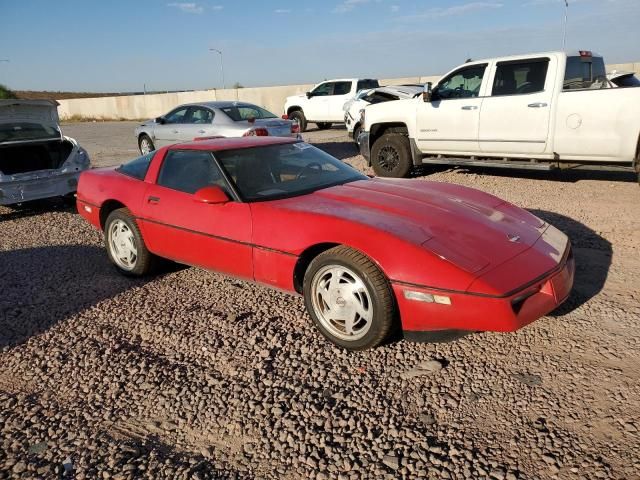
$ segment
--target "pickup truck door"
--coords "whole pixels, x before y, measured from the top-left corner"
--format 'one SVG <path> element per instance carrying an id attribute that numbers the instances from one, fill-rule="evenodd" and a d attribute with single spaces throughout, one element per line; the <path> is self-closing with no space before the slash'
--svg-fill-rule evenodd
<path id="1" fill-rule="evenodd" d="M 344 112 L 343 107 L 346 102 L 355 95 L 356 81 L 339 81 L 334 83 L 333 91 L 329 98 L 328 109 L 326 120 L 337 122 L 344 122 Z"/>
<path id="2" fill-rule="evenodd" d="M 418 102 L 417 115 L 416 142 L 421 151 L 427 153 L 452 152 L 466 152 L 473 153 L 479 151 L 478 136 L 481 105 L 483 100 L 480 94 L 488 64 L 475 64 L 462 67 L 448 75 L 440 81 L 433 91 L 432 102 Z"/>
<path id="3" fill-rule="evenodd" d="M 330 95 L 332 95 L 334 82 L 325 82 L 320 84 L 310 92 L 310 96 L 304 103 L 303 112 L 307 120 L 311 122 L 318 120 L 319 121 L 327 120 L 329 108 Z"/>
<path id="4" fill-rule="evenodd" d="M 545 152 L 548 143 L 550 120 L 555 84 L 556 60 L 548 57 L 499 62 L 491 70 L 491 90 L 483 101 L 480 113 L 480 126 L 479 141 L 482 152 L 497 154 L 539 154 Z"/>

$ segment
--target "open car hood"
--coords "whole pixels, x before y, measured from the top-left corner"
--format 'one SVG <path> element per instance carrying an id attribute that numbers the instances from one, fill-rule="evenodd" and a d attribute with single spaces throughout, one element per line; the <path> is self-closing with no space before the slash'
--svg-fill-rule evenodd
<path id="1" fill-rule="evenodd" d="M 0 145 L 30 141 L 61 139 L 62 135 L 59 125 L 59 119 L 57 110 L 58 102 L 54 100 L 24 100 L 13 99 L 9 100 L 0 100 Z"/>

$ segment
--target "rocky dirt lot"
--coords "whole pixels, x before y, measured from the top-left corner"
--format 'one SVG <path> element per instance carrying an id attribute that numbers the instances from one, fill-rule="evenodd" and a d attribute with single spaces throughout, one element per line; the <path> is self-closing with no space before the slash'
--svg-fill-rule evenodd
<path id="1" fill-rule="evenodd" d="M 14 209 L 0 207 L 0 478 L 153 479 L 199 478 L 332 479 L 389 478 L 595 479 L 640 479 L 640 189 L 631 175 L 598 173 L 551 174 L 486 170 L 444 170 L 423 173 L 430 180 L 453 182 L 485 190 L 528 209 L 567 232 L 574 244 L 577 262 L 576 287 L 569 301 L 559 310 L 514 334 L 472 334 L 450 343 L 421 344 L 398 341 L 364 353 L 348 353 L 330 345 L 314 330 L 301 299 L 193 268 L 176 269 L 158 277 L 134 280 L 122 277 L 108 263 L 100 235 L 63 203 L 46 202 Z M 70 124 L 65 131 L 88 149 L 96 165 L 114 164 L 136 155 L 131 123 Z M 365 165 L 341 129 L 305 134 L 310 141 L 362 169 Z"/>

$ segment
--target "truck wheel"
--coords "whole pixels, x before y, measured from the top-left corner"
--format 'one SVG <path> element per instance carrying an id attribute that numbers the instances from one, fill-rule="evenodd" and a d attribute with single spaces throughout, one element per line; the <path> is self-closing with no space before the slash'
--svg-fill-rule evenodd
<path id="1" fill-rule="evenodd" d="M 359 146 L 358 138 L 361 132 L 361 125 L 359 124 L 357 125 L 356 125 L 353 131 L 353 139 L 357 146 Z"/>
<path id="2" fill-rule="evenodd" d="M 305 117 L 303 111 L 299 110 L 296 110 L 288 114 L 288 119 L 293 121 L 297 121 L 298 124 L 300 128 L 300 132 L 305 132 L 307 128 L 307 122 Z"/>
<path id="3" fill-rule="evenodd" d="M 306 308 L 320 332 L 329 340 L 339 346 L 352 351 L 368 349 L 379 345 L 386 339 L 398 324 L 394 295 L 388 280 L 382 271 L 367 257 L 361 253 L 345 246 L 338 246 L 322 253 L 312 260 L 304 276 L 303 291 Z"/>
<path id="4" fill-rule="evenodd" d="M 371 150 L 371 160 L 373 169 L 377 176 L 386 177 L 402 178 L 407 176 L 412 166 L 412 161 L 409 142 L 407 137 L 403 134 L 397 133 L 387 133 L 378 139 L 374 144 Z"/>
<path id="5" fill-rule="evenodd" d="M 320 122 L 322 123 L 316 123 L 317 126 L 319 130 L 326 130 L 331 128 L 332 124 L 333 123 L 324 122 Z"/>

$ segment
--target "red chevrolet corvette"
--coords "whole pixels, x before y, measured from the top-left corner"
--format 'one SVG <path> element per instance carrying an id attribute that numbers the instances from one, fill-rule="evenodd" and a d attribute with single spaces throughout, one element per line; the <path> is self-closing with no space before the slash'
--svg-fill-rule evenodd
<path id="1" fill-rule="evenodd" d="M 423 332 L 464 331 L 514 331 L 555 309 L 571 292 L 575 265 L 567 236 L 528 212 L 481 191 L 450 184 L 416 180 L 368 178 L 342 162 L 303 141 L 282 138 L 258 137 L 194 142 L 167 146 L 116 168 L 95 169 L 81 174 L 77 192 L 78 212 L 103 232 L 110 261 L 125 275 L 146 275 L 160 257 L 258 282 L 303 295 L 309 313 L 321 332 L 331 341 L 347 349 L 358 350 L 377 346 L 398 326 L 407 335 Z"/>

